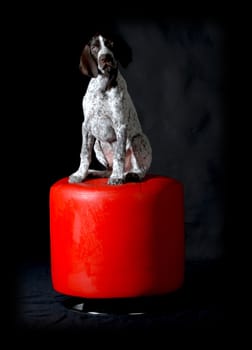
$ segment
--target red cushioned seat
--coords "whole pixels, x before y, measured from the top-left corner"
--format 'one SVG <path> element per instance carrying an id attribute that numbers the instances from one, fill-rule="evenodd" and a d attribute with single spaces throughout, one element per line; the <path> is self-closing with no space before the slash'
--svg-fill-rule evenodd
<path id="1" fill-rule="evenodd" d="M 50 231 L 52 283 L 55 290 L 63 294 L 74 296 L 90 298 L 113 298 L 157 295 L 174 291 L 183 284 L 184 276 L 184 204 L 183 185 L 174 179 L 168 177 L 156 175 L 148 175 L 141 183 L 128 183 L 117 186 L 107 185 L 107 179 L 88 179 L 78 184 L 69 184 L 67 178 L 63 178 L 51 186 L 50 193 Z"/>

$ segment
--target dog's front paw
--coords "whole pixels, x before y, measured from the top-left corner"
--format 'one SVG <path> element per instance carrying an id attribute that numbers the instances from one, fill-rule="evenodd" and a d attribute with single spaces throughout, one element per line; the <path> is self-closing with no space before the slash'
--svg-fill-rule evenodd
<path id="1" fill-rule="evenodd" d="M 80 175 L 73 173 L 75 174 L 70 175 L 68 179 L 68 182 L 71 183 L 79 183 L 83 181 L 84 180 L 84 176 L 80 176 Z"/>
<path id="2" fill-rule="evenodd" d="M 120 178 L 110 177 L 108 181 L 108 184 L 111 185 L 120 185 L 124 183 L 124 179 Z"/>

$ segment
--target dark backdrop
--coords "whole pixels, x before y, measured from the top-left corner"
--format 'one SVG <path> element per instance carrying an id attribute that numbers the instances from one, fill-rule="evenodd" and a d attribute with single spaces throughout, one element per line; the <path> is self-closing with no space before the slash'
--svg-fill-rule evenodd
<path id="1" fill-rule="evenodd" d="M 216 17 L 206 16 L 173 16 L 157 15 L 149 11 L 147 16 L 103 16 L 104 10 L 97 5 L 96 12 L 76 8 L 73 14 L 67 7 L 62 11 L 63 4 L 57 9 L 30 5 L 27 11 L 22 3 L 22 9 L 15 8 L 15 12 L 7 25 L 13 35 L 8 41 L 8 50 L 12 56 L 11 67 L 8 73 L 8 87 L 12 91 L 7 111 L 10 116 L 11 134 L 8 142 L 13 144 L 9 158 L 12 166 L 13 179 L 10 183 L 9 173 L 7 168 L 2 188 L 9 194 L 6 203 L 9 241 L 4 266 L 14 261 L 20 266 L 22 262 L 28 261 L 30 267 L 18 276 L 21 317 L 21 324 L 27 318 L 26 323 L 35 328 L 61 318 L 60 303 L 50 284 L 50 271 L 44 263 L 49 261 L 50 255 L 49 206 L 49 192 L 52 184 L 76 170 L 78 166 L 81 143 L 81 126 L 83 118 L 81 104 L 89 79 L 81 75 L 78 66 L 82 48 L 93 32 L 104 26 L 122 35 L 132 49 L 134 59 L 127 69 L 121 69 L 138 112 L 143 129 L 150 139 L 153 150 L 153 160 L 150 172 L 178 178 L 185 186 L 185 216 L 186 258 L 189 264 L 217 261 L 225 256 L 224 234 L 227 230 L 226 172 L 229 120 L 229 101 L 227 92 L 229 79 L 229 50 L 236 51 L 235 46 L 229 47 L 229 35 L 226 23 Z M 212 299 L 214 285 L 219 296 L 219 283 L 223 275 L 215 282 L 204 272 L 196 277 L 196 284 L 189 282 L 193 287 L 191 295 L 196 297 L 184 308 L 193 310 L 190 318 L 186 312 L 184 322 L 190 324 L 193 318 L 201 321 L 201 315 L 207 314 L 209 322 L 214 324 L 219 317 Z M 72 314 L 62 320 L 68 324 L 77 315 Z M 178 316 L 184 304 L 179 299 Z M 12 301 L 4 303 L 10 312 Z M 12 272 L 9 277 L 10 285 L 14 282 Z M 197 300 L 203 300 L 198 312 Z M 123 4 L 116 11 L 126 11 Z M 119 322 L 116 318 L 112 323 L 112 328 Z M 80 329 L 84 321 L 80 317 Z M 202 293 L 202 285 L 207 293 Z M 68 314 L 64 307 L 63 314 Z M 41 268 L 36 264 L 42 262 Z"/>
<path id="2" fill-rule="evenodd" d="M 99 29 L 105 25 L 123 36 L 133 51 L 133 60 L 129 67 L 121 70 L 128 83 L 128 88 L 137 109 L 144 130 L 150 140 L 153 150 L 153 160 L 150 172 L 178 178 L 184 185 L 185 191 L 185 214 L 186 258 L 191 261 L 214 260 L 223 257 L 224 251 L 223 241 L 225 208 L 224 204 L 226 128 L 225 121 L 227 102 L 225 92 L 228 63 L 226 51 L 227 35 L 223 22 L 210 18 L 152 18 L 120 18 L 100 21 Z M 14 72 L 13 85 L 15 89 L 15 98 L 12 103 L 18 105 L 18 113 L 15 117 L 13 127 L 18 136 L 15 160 L 18 164 L 15 184 L 19 199 L 15 203 L 17 214 L 14 224 L 19 225 L 16 237 L 18 260 L 49 258 L 49 196 L 50 186 L 56 181 L 70 174 L 78 168 L 81 143 L 81 125 L 83 118 L 81 104 L 89 79 L 81 74 L 78 68 L 80 53 L 85 43 L 98 26 L 94 22 L 68 16 L 52 16 L 49 12 L 41 16 L 38 12 L 28 19 L 29 26 L 19 21 L 15 33 L 15 41 L 12 46 L 17 64 L 13 68 Z"/>

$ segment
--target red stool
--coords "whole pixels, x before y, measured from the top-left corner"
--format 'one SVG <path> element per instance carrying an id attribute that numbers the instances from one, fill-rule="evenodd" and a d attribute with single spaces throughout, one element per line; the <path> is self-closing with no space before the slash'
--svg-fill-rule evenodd
<path id="1" fill-rule="evenodd" d="M 174 179 L 168 177 L 155 175 L 149 175 L 140 183 L 128 183 L 116 186 L 107 185 L 107 178 L 88 179 L 78 184 L 69 184 L 67 178 L 63 178 L 51 186 L 50 193 L 50 233 L 51 255 L 51 268 L 53 288 L 62 294 L 86 298 L 121 298 L 158 295 L 174 291 L 183 285 L 184 276 L 184 197 L 182 184 Z"/>

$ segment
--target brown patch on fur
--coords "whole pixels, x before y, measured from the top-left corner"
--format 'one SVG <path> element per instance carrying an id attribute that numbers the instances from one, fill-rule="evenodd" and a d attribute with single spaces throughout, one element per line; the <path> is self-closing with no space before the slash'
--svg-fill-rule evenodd
<path id="1" fill-rule="evenodd" d="M 90 47 L 87 45 L 85 45 L 80 58 L 80 62 L 79 67 L 81 72 L 85 75 L 92 77 L 97 77 L 98 73 L 98 71 L 97 64 L 92 56 L 90 51 Z"/>

